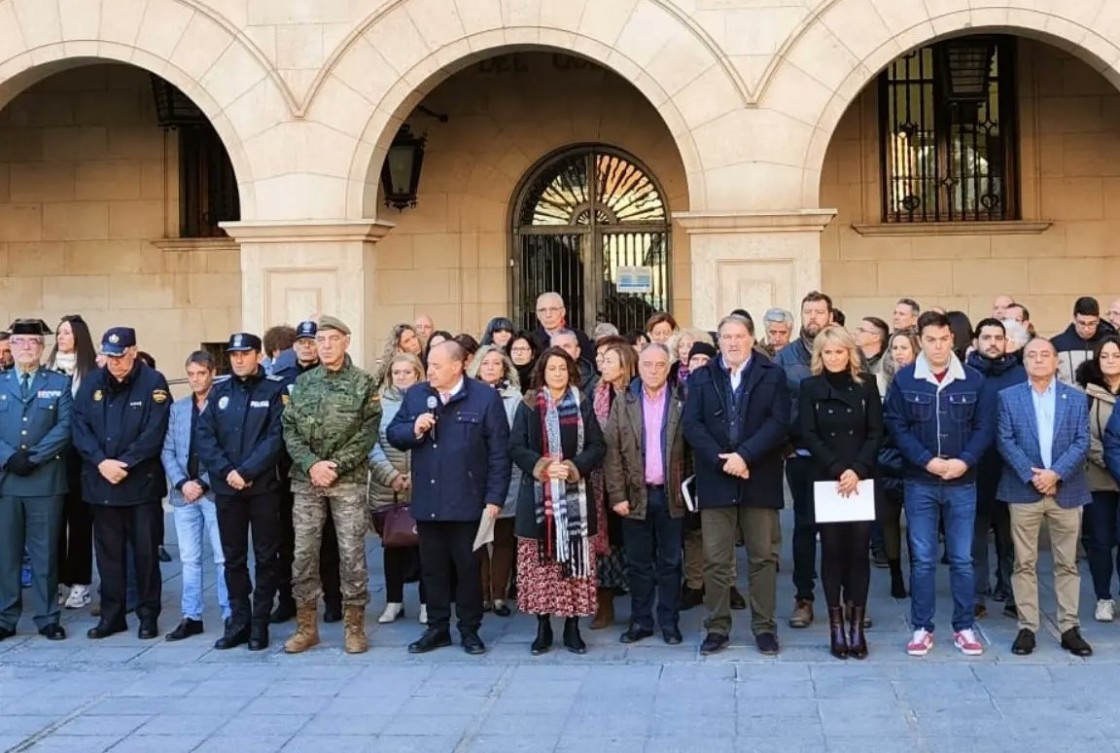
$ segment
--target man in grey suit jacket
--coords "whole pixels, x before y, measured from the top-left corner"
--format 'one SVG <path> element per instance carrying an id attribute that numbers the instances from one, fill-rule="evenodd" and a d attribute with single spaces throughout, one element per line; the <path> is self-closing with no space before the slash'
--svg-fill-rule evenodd
<path id="1" fill-rule="evenodd" d="M 58 585 L 57 557 L 64 496 L 67 490 L 66 451 L 70 443 L 72 400 L 69 377 L 41 367 L 45 335 L 51 332 L 41 320 L 18 320 L 11 326 L 11 341 L 16 367 L 0 374 L 0 558 L 0 641 L 14 635 L 21 610 L 20 562 L 26 545 L 33 573 L 32 590 L 37 603 L 34 621 L 39 633 L 50 640 L 65 640 L 66 632 L 60 624 L 60 607 L 55 597 Z"/>
<path id="2" fill-rule="evenodd" d="M 1017 605 L 1020 629 L 1011 649 L 1017 655 L 1028 655 L 1035 649 L 1035 637 L 1040 625 L 1037 579 L 1038 536 L 1044 518 L 1049 524 L 1062 648 L 1078 656 L 1090 656 L 1093 650 L 1080 634 L 1078 616 L 1080 580 L 1076 559 L 1083 507 L 1091 498 L 1084 467 L 1089 447 L 1088 405 L 1083 393 L 1058 380 L 1058 355 L 1053 343 L 1037 337 L 1024 348 L 1024 362 L 1029 382 L 1008 387 L 999 393 L 997 445 L 1005 463 L 996 498 L 1009 504 L 1015 559 L 1012 585 Z"/>

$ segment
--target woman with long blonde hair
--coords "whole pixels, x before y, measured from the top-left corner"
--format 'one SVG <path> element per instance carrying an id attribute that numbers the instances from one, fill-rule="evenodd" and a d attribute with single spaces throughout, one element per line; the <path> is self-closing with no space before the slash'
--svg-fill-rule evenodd
<path id="1" fill-rule="evenodd" d="M 811 360 L 812 375 L 801 383 L 799 395 L 799 418 L 801 434 L 813 460 L 814 480 L 835 482 L 840 495 L 846 497 L 856 494 L 859 482 L 875 477 L 877 455 L 883 435 L 882 404 L 875 377 L 860 371 L 860 352 L 852 336 L 840 326 L 829 325 L 814 338 Z M 869 551 L 872 520 L 823 524 L 819 526 L 822 549 L 821 577 L 829 612 L 831 653 L 838 658 L 865 658 L 867 654 L 864 625 L 870 574 Z M 851 607 L 847 616 L 850 633 L 845 632 L 845 602 Z"/>

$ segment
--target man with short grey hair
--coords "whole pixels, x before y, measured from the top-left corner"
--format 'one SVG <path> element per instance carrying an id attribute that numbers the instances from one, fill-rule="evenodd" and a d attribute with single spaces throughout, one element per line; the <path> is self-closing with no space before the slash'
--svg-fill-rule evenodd
<path id="1" fill-rule="evenodd" d="M 577 363 L 580 379 L 579 389 L 584 396 L 591 396 L 600 379 L 594 364 L 582 356 L 581 352 L 579 334 L 565 327 L 553 333 L 549 342 L 549 347 L 558 347 L 563 350 Z"/>
<path id="2" fill-rule="evenodd" d="M 536 313 L 539 325 L 531 334 L 538 347 L 538 351 L 542 352 L 553 344 L 551 339 L 562 330 L 569 330 L 576 335 L 579 346 L 579 355 L 572 358 L 585 360 L 589 363 L 593 363 L 596 348 L 586 334 L 579 330 L 571 328 L 568 322 L 566 304 L 558 292 L 549 291 L 539 295 L 536 304 Z"/>
<path id="3" fill-rule="evenodd" d="M 794 320 L 792 313 L 780 308 L 771 308 L 766 311 L 763 318 L 766 337 L 766 342 L 762 345 L 763 349 L 772 358 L 790 342 Z"/>

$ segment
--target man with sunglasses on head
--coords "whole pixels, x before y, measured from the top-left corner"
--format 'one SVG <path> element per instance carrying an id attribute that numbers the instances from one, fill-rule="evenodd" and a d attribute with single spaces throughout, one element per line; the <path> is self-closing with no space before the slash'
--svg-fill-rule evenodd
<path id="1" fill-rule="evenodd" d="M 0 375 L 0 641 L 14 635 L 21 610 L 21 561 L 26 547 L 32 571 L 31 591 L 35 602 L 34 622 L 39 634 L 53 641 L 66 639 L 66 632 L 60 624 L 60 606 L 55 597 L 58 586 L 57 557 L 64 496 L 67 490 L 66 456 L 70 441 L 72 402 L 68 377 L 41 367 L 45 335 L 51 332 L 42 320 L 20 319 L 9 328 L 16 366 Z"/>

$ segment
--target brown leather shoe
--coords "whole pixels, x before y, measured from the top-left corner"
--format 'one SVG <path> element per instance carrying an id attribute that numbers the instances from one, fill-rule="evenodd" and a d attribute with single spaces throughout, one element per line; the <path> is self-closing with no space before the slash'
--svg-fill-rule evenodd
<path id="1" fill-rule="evenodd" d="M 804 600 L 800 599 L 796 601 L 795 608 L 789 619 L 789 627 L 798 629 L 810 627 L 814 619 L 812 601 Z"/>

